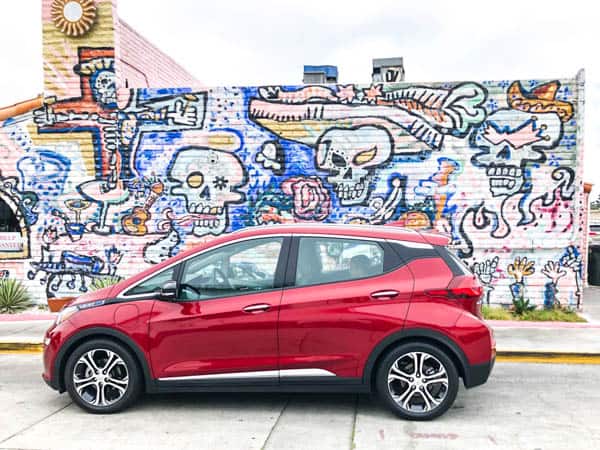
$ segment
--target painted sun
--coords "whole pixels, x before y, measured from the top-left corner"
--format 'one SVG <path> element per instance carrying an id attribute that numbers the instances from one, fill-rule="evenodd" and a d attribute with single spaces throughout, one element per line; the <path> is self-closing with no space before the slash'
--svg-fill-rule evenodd
<path id="1" fill-rule="evenodd" d="M 96 17 L 96 7 L 93 0 L 54 0 L 51 11 L 52 20 L 58 29 L 63 33 L 72 37 L 77 37 L 85 35 L 91 28 Z"/>

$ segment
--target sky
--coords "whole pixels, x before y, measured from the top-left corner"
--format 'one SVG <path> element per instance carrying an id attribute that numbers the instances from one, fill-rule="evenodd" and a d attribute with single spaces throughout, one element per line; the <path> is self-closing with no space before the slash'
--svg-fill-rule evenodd
<path id="1" fill-rule="evenodd" d="M 518 79 L 572 78 L 583 67 L 586 75 L 586 100 L 584 124 L 584 180 L 595 184 L 594 197 L 600 192 L 600 108 L 600 57 L 597 46 L 600 41 L 600 7 L 588 0 L 542 1 L 504 0 L 500 2 L 431 0 L 405 1 L 371 0 L 360 2 L 356 0 L 231 0 L 224 2 L 208 2 L 196 0 L 118 0 L 118 15 L 177 61 L 203 83 L 210 86 L 235 85 L 301 84 L 303 64 L 330 64 L 339 66 L 339 83 L 370 83 L 372 58 L 403 56 L 407 82 Z M 41 0 L 2 1 L 0 19 L 0 36 L 4 44 L 1 58 L 0 85 L 0 107 L 31 98 L 42 92 Z"/>

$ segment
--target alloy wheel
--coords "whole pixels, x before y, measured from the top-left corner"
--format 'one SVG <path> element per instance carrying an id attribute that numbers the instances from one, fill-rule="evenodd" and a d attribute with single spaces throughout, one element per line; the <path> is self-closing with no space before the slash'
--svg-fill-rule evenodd
<path id="1" fill-rule="evenodd" d="M 449 379 L 446 367 L 434 356 L 428 353 L 419 351 L 402 354 L 390 367 L 387 378 L 388 388 L 392 398 L 401 409 L 411 413 L 429 413 L 438 408 L 448 394 Z"/>
<path id="2" fill-rule="evenodd" d="M 81 355 L 74 366 L 72 376 L 73 386 L 76 393 L 85 403 L 97 407 L 106 407 L 112 405 L 121 399 L 125 394 L 129 385 L 129 371 L 126 363 L 116 352 L 102 348 L 88 351 Z"/>

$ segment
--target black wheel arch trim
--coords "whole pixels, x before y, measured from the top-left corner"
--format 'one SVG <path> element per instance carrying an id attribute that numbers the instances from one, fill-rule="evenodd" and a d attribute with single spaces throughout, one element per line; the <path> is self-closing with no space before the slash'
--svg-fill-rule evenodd
<path id="1" fill-rule="evenodd" d="M 442 333 L 430 329 L 422 328 L 409 328 L 394 333 L 386 337 L 378 343 L 372 351 L 367 360 L 363 373 L 363 384 L 371 385 L 372 377 L 376 368 L 376 364 L 380 357 L 394 344 L 400 344 L 410 340 L 422 338 L 442 344 L 452 352 L 451 356 L 460 365 L 457 370 L 463 379 L 464 387 L 470 387 L 475 385 L 472 381 L 471 367 L 466 356 L 460 347 L 453 339 Z"/>
<path id="2" fill-rule="evenodd" d="M 81 330 L 67 339 L 58 352 L 54 362 L 53 379 L 48 383 L 56 387 L 60 393 L 65 391 L 64 379 L 61 375 L 63 374 L 68 357 L 79 344 L 92 338 L 111 338 L 124 346 L 133 352 L 133 355 L 139 364 L 143 374 L 146 390 L 153 384 L 153 379 L 144 353 L 137 343 L 125 333 L 111 328 L 103 327 L 92 327 Z"/>

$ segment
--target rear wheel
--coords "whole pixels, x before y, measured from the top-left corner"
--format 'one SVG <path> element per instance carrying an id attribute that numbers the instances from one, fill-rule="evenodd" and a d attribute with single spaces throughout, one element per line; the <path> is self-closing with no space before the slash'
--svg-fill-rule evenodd
<path id="1" fill-rule="evenodd" d="M 394 413 L 403 418 L 413 420 L 430 420 L 441 415 L 451 407 L 456 397 L 458 390 L 459 379 L 456 367 L 452 361 L 443 351 L 432 345 L 424 343 L 409 343 L 400 345 L 385 356 L 378 369 L 376 376 L 376 386 L 379 397 Z"/>
<path id="2" fill-rule="evenodd" d="M 142 384 L 140 371 L 132 354 L 123 346 L 113 341 L 105 339 L 95 339 L 84 343 L 75 349 L 67 361 L 65 372 L 65 386 L 74 402 L 86 411 L 99 414 L 117 412 L 131 405 L 140 394 Z"/>

